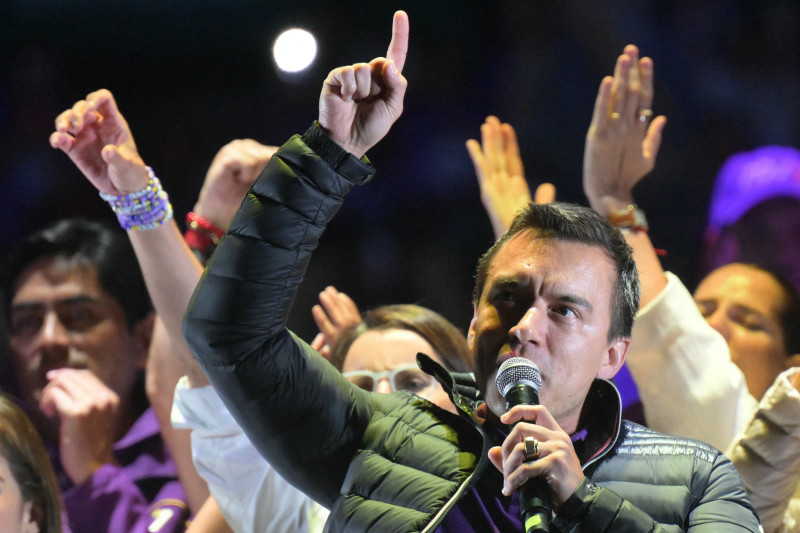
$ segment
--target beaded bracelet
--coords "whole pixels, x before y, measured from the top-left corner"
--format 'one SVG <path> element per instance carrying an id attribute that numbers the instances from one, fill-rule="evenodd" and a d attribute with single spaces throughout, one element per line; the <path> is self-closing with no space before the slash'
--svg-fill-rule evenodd
<path id="1" fill-rule="evenodd" d="M 115 213 L 122 228 L 126 230 L 134 230 L 138 231 L 152 229 L 162 225 L 173 218 L 173 210 L 167 194 L 163 189 L 159 180 L 155 175 L 152 169 L 148 166 L 147 168 L 149 179 L 146 187 L 138 191 L 122 196 L 100 193 L 100 197 L 107 202 Z"/>

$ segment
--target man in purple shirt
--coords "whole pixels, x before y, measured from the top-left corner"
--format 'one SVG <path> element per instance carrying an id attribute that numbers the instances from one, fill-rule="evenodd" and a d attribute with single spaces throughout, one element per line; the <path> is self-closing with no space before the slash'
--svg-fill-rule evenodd
<path id="1" fill-rule="evenodd" d="M 10 326 L 10 355 L 20 396 L 49 448 L 59 475 L 70 529 L 81 532 L 120 531 L 177 531 L 183 529 L 189 512 L 175 470 L 161 439 L 154 413 L 149 409 L 144 390 L 143 374 L 152 333 L 153 315 L 149 298 L 130 243 L 122 233 L 82 219 L 69 219 L 29 236 L 7 257 L 3 279 L 4 303 Z"/>

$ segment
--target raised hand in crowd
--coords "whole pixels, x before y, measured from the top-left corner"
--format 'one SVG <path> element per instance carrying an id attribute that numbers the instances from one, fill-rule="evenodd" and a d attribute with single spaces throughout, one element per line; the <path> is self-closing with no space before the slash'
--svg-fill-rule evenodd
<path id="1" fill-rule="evenodd" d="M 349 152 L 359 157 L 383 138 L 402 113 L 407 80 L 401 75 L 408 49 L 409 23 L 407 13 L 398 10 L 393 17 L 392 38 L 385 57 L 376 58 L 369 62 L 340 67 L 331 71 L 323 84 L 319 102 L 319 125 L 336 143 Z M 330 287 L 320 294 L 320 304 L 312 308 L 312 315 L 320 331 L 311 344 L 326 358 L 330 353 L 330 348 L 341 330 L 350 325 L 360 322 L 361 318 L 356 305 L 348 296 Z"/>
<path id="2" fill-rule="evenodd" d="M 101 193 L 117 195 L 122 195 L 141 190 L 147 185 L 148 177 L 147 170 L 139 154 L 128 125 L 118 109 L 112 93 L 104 88 L 89 94 L 86 98 L 75 103 L 71 109 L 65 111 L 58 116 L 55 123 L 57 130 L 50 135 L 50 145 L 66 153 L 77 167 Z"/>
<path id="3" fill-rule="evenodd" d="M 392 39 L 385 57 L 376 58 L 369 62 L 340 67 L 331 71 L 324 82 L 319 101 L 319 125 L 341 147 L 359 158 L 386 135 L 403 110 L 403 100 L 408 82 L 402 75 L 408 47 L 409 24 L 407 13 L 398 10 L 393 19 Z"/>
<path id="4" fill-rule="evenodd" d="M 171 373 L 157 371 L 161 362 L 168 361 L 179 367 L 196 365 L 180 333 L 181 316 L 202 269 L 186 246 L 172 217 L 171 206 L 165 193 L 153 201 L 150 211 L 139 213 L 144 218 L 158 210 L 146 225 L 142 217 L 126 226 L 154 306 L 158 312 L 148 353 L 156 355 L 147 358 L 146 393 L 158 420 L 161 436 L 173 456 L 177 472 L 191 509 L 196 512 L 209 495 L 206 484 L 197 474 L 192 464 L 188 432 L 173 430 L 169 421 L 175 384 L 183 373 L 193 374 L 191 369 Z M 56 130 L 50 137 L 50 145 L 65 152 L 84 175 L 112 205 L 129 194 L 156 187 L 137 149 L 129 125 L 118 108 L 113 94 L 105 88 L 89 94 L 56 118 Z M 193 375 L 204 376 L 198 366 Z M 89 440 L 98 438 L 90 433 Z"/>
<path id="5" fill-rule="evenodd" d="M 467 140 L 466 145 L 474 166 L 480 188 L 482 202 L 489 216 L 495 236 L 498 239 L 509 227 L 516 213 L 531 201 L 530 189 L 525 178 L 524 169 L 514 128 L 509 123 L 501 123 L 497 117 L 489 116 L 481 127 L 481 143 L 473 139 Z M 533 201 L 537 203 L 549 203 L 555 201 L 555 187 L 549 183 L 542 183 L 537 187 Z"/>
<path id="6" fill-rule="evenodd" d="M 332 348 L 342 331 L 351 326 L 358 324 L 362 321 L 361 314 L 356 304 L 347 294 L 338 291 L 335 287 L 329 286 L 319 294 L 320 304 L 313 306 L 312 311 L 313 318 L 318 328 L 319 332 L 311 343 L 311 347 L 318 351 L 325 359 L 329 358 Z"/>
<path id="7" fill-rule="evenodd" d="M 278 149 L 277 147 L 264 145 L 252 139 L 237 139 L 223 146 L 215 156 L 208 170 L 196 203 L 193 212 L 223 230 L 227 228 L 240 205 L 249 188 Z"/>
<path id="8" fill-rule="evenodd" d="M 605 77 L 601 82 L 595 104 L 591 123 L 586 138 L 583 168 L 584 191 L 592 208 L 614 224 L 625 229 L 626 239 L 632 247 L 639 271 L 642 295 L 640 305 L 645 306 L 666 286 L 666 278 L 659 260 L 647 233 L 647 224 L 642 211 L 634 206 L 633 189 L 654 167 L 667 119 L 663 115 L 652 118 L 653 86 L 653 61 L 648 57 L 640 58 L 638 48 L 629 44 L 617 59 L 614 75 Z"/>
<path id="9" fill-rule="evenodd" d="M 617 60 L 614 75 L 605 77 L 601 82 L 586 140 L 584 159 L 584 190 L 593 209 L 605 216 L 618 209 L 625 208 L 633 202 L 632 191 L 635 185 L 653 169 L 660 145 L 666 117 L 660 115 L 652 120 L 653 82 L 653 61 L 649 58 L 639 58 L 638 47 L 629 44 Z"/>

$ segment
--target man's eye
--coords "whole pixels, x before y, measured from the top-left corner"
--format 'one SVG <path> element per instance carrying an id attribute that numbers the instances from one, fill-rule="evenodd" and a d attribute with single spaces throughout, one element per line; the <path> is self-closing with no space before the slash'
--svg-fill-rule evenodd
<path id="1" fill-rule="evenodd" d="M 87 330 L 93 326 L 98 322 L 98 316 L 91 310 L 81 306 L 77 307 L 72 307 L 66 310 L 61 314 L 60 318 L 67 329 L 71 331 L 81 332 Z"/>
<path id="2" fill-rule="evenodd" d="M 564 306 L 555 307 L 551 310 L 559 315 L 570 318 L 577 316 L 574 310 L 568 307 Z"/>
<path id="3" fill-rule="evenodd" d="M 505 303 L 515 303 L 519 300 L 515 293 L 508 291 L 503 291 L 498 294 L 498 300 Z"/>
<path id="4" fill-rule="evenodd" d="M 36 334 L 41 329 L 43 322 L 43 318 L 40 314 L 27 313 L 16 315 L 12 318 L 11 330 L 13 335 L 22 336 L 31 336 Z"/>

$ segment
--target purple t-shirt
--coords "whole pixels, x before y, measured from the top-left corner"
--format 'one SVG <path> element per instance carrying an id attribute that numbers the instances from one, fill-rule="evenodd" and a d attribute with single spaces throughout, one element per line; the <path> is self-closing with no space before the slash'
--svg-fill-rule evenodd
<path id="1" fill-rule="evenodd" d="M 517 491 L 510 498 L 502 495 L 503 478 L 501 473 L 492 466 L 488 470 L 475 487 L 470 489 L 444 519 L 441 526 L 436 529 L 437 533 L 495 532 L 519 532 L 523 531 Z"/>
<path id="2" fill-rule="evenodd" d="M 113 451 L 119 465 L 104 465 L 94 472 L 91 478 L 79 486 L 62 487 L 63 500 L 66 508 L 65 532 L 85 533 L 106 532 L 144 533 L 148 532 L 171 533 L 184 531 L 189 517 L 189 512 L 185 494 L 177 478 L 175 466 L 163 443 L 154 411 L 149 407 L 136 421 L 126 435 L 114 445 Z"/>

